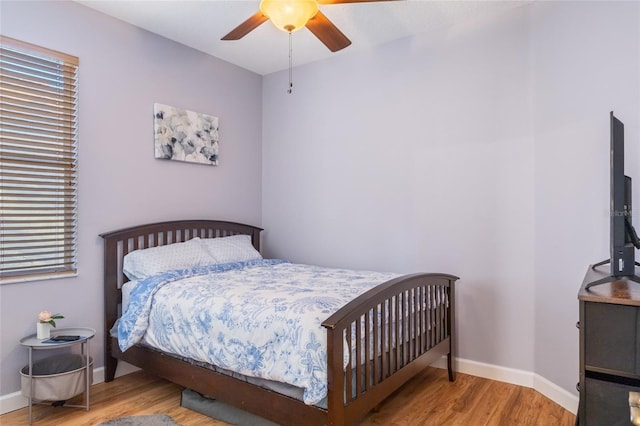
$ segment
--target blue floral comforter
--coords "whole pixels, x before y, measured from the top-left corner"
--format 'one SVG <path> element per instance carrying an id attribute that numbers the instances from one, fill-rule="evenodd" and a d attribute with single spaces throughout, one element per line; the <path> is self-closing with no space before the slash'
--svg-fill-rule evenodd
<path id="1" fill-rule="evenodd" d="M 317 404 L 327 396 L 326 330 L 321 326 L 322 322 L 341 307 L 369 289 L 397 276 L 399 274 L 333 269 L 290 263 L 280 260 L 259 259 L 247 262 L 209 266 L 168 272 L 140 281 L 131 292 L 128 307 L 118 326 L 119 345 L 123 351 L 134 345 L 144 337 L 146 343 L 170 353 L 208 363 L 245 375 L 287 383 L 304 389 L 303 399 L 306 404 Z"/>

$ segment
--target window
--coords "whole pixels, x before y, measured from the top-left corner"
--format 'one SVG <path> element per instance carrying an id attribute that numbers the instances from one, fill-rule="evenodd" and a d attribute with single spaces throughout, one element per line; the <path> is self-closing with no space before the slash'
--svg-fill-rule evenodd
<path id="1" fill-rule="evenodd" d="M 0 35 L 0 283 L 51 278 L 77 274 L 76 257 L 77 187 L 77 92 L 76 79 L 78 64 L 78 58 L 5 37 Z"/>

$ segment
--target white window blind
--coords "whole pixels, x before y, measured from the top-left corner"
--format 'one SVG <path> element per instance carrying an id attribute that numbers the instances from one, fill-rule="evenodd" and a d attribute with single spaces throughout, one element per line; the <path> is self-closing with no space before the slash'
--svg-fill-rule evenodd
<path id="1" fill-rule="evenodd" d="M 0 35 L 0 283 L 32 279 L 42 279 L 76 273 L 77 171 L 77 58 L 6 37 Z"/>

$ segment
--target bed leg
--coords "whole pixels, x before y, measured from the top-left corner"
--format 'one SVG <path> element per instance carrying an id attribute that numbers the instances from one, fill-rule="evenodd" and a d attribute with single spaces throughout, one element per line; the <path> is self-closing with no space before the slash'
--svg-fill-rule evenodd
<path id="1" fill-rule="evenodd" d="M 456 381 L 455 380 L 455 372 L 453 368 L 453 357 L 451 352 L 450 351 L 447 355 L 447 361 L 448 377 L 450 382 Z"/>
<path id="2" fill-rule="evenodd" d="M 104 381 L 107 382 L 114 380 L 117 367 L 117 364 L 118 360 L 109 355 L 105 355 L 105 374 Z"/>
<path id="3" fill-rule="evenodd" d="M 449 281 L 450 284 L 448 294 L 450 307 L 447 311 L 447 320 L 449 339 L 449 351 L 447 355 L 447 361 L 448 377 L 450 382 L 455 381 L 455 373 L 453 364 L 454 362 L 454 358 L 457 353 L 457 345 L 455 329 L 455 279 Z"/>

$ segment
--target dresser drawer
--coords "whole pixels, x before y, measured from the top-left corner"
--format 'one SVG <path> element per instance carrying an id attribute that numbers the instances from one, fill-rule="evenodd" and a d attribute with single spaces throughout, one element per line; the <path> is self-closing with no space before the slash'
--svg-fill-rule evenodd
<path id="1" fill-rule="evenodd" d="M 580 421 L 580 426 L 630 426 L 630 419 L 629 391 L 639 391 L 640 388 L 632 386 L 589 378 L 587 378 L 585 383 L 586 405 L 586 422 Z"/>
<path id="2" fill-rule="evenodd" d="M 634 377 L 640 376 L 640 308 L 633 306 L 617 305 L 605 303 L 597 303 L 585 302 L 585 315 L 584 333 L 585 343 L 585 367 L 589 369 L 593 368 L 611 370 L 610 374 L 617 372 Z"/>

